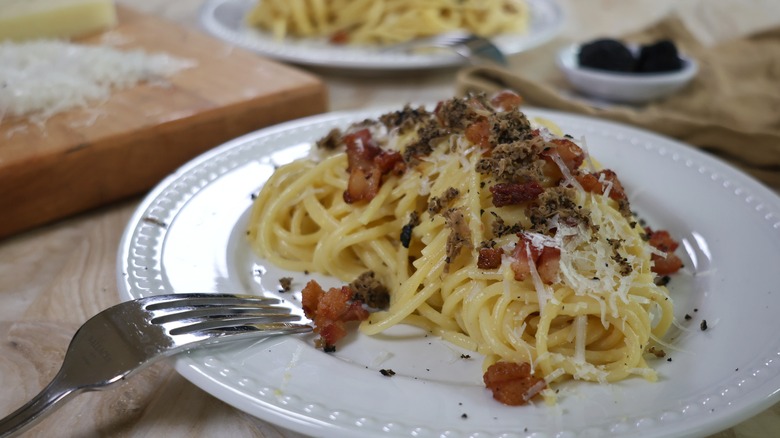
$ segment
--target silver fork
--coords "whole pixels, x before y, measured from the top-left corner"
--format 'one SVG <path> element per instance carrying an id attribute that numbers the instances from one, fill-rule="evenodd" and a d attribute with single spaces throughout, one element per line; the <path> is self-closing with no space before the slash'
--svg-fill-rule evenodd
<path id="1" fill-rule="evenodd" d="M 503 66 L 507 66 L 507 60 L 503 52 L 493 43 L 487 38 L 465 32 L 455 31 L 422 38 L 415 39 L 405 42 L 388 46 L 383 51 L 397 51 L 413 53 L 432 48 L 448 49 L 465 58 L 473 64 L 486 63 L 493 63 Z"/>
<path id="2" fill-rule="evenodd" d="M 280 300 L 255 296 L 223 294 L 175 294 L 153 296 L 124 302 L 98 313 L 79 328 L 68 347 L 61 369 L 51 382 L 29 402 L 0 421 L 0 437 L 7 437 L 26 430 L 70 397 L 84 391 L 100 390 L 127 377 L 143 367 L 161 358 L 206 344 L 267 336 L 309 332 L 313 327 L 301 323 L 301 317 L 278 305 Z"/>

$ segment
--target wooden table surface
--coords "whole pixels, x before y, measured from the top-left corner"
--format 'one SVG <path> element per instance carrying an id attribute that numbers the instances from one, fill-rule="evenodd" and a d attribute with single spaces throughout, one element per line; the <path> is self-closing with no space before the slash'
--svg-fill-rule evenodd
<path id="1" fill-rule="evenodd" d="M 80 324 L 101 310 L 119 302 L 115 264 L 120 237 L 140 198 L 111 205 L 0 241 L 0 379 L 0 415 L 11 412 L 38 392 L 55 374 L 71 337 Z M 129 437 L 159 436 L 172 437 L 208 436 L 287 438 L 301 436 L 242 413 L 197 388 L 176 373 L 169 362 L 163 362 L 145 370 L 109 391 L 88 393 L 78 396 L 29 431 L 27 436 L 60 437 L 124 436 Z M 455 72 L 450 70 L 394 77 L 355 77 L 319 72 L 329 86 L 331 110 L 363 108 L 374 105 L 402 104 L 408 101 L 429 101 L 448 97 L 454 92 L 453 79 Z M 644 25 L 665 13 L 671 2 L 654 0 L 627 2 L 604 0 L 571 0 L 560 2 L 570 9 L 568 24 L 558 41 L 595 35 L 608 24 L 617 33 Z M 173 2 L 162 0 L 126 0 L 132 6 L 190 26 L 197 26 L 198 0 L 180 0 Z M 778 436 L 780 429 L 780 404 L 740 424 L 713 437 L 761 437 Z M 511 58 L 512 66 L 522 66 L 532 57 L 549 56 L 549 46 Z"/>

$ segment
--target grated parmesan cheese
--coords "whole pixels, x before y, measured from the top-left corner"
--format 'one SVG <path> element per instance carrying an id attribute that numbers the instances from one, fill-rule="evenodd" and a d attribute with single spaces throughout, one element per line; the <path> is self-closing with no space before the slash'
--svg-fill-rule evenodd
<path id="1" fill-rule="evenodd" d="M 75 108 L 85 108 L 108 99 L 112 91 L 131 87 L 142 82 L 158 81 L 195 65 L 194 61 L 174 57 L 167 54 L 149 54 L 141 50 L 123 51 L 106 46 L 92 46 L 56 40 L 37 40 L 18 43 L 8 41 L 0 43 L 0 121 L 7 117 L 27 117 L 29 121 L 41 125 L 51 116 Z"/>
<path id="2" fill-rule="evenodd" d="M 556 368 L 556 369 L 545 377 L 545 382 L 549 384 L 565 374 L 565 370 L 562 368 Z"/>
<path id="3" fill-rule="evenodd" d="M 632 368 L 628 370 L 631 374 L 639 375 L 649 381 L 657 381 L 657 373 L 653 370 L 649 368 Z"/>
<path id="4" fill-rule="evenodd" d="M 585 157 L 586 169 L 590 172 L 596 172 L 600 166 L 598 166 L 589 151 L 587 144 L 586 138 L 582 135 L 579 140 L 574 142 L 582 149 L 584 153 L 586 158 Z"/>
<path id="5" fill-rule="evenodd" d="M 577 315 L 575 319 L 574 327 L 575 331 L 575 349 L 574 360 L 575 364 L 580 365 L 586 362 L 585 355 L 587 331 L 587 315 Z"/>
<path id="6" fill-rule="evenodd" d="M 578 181 L 574 178 L 566 165 L 558 153 L 553 153 L 549 155 L 559 168 L 564 177 L 566 183 L 581 192 L 585 192 L 583 188 Z M 605 198 L 607 195 L 605 191 Z"/>

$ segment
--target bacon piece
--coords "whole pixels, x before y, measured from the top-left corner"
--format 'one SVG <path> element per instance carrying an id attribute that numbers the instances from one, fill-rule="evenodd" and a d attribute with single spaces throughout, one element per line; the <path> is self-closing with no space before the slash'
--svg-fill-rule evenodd
<path id="1" fill-rule="evenodd" d="M 586 192 L 602 194 L 606 192 L 607 187 L 611 185 L 609 193 L 609 198 L 618 201 L 628 200 L 625 190 L 614 171 L 607 169 L 594 173 L 586 173 L 578 175 L 576 178 Z"/>
<path id="2" fill-rule="evenodd" d="M 559 270 L 561 253 L 559 248 L 545 246 L 536 262 L 537 272 L 544 283 L 551 284 L 555 281 Z"/>
<path id="3" fill-rule="evenodd" d="M 329 42 L 333 44 L 341 45 L 345 44 L 349 42 L 349 33 L 345 30 L 339 30 L 330 35 Z"/>
<path id="4" fill-rule="evenodd" d="M 378 192 L 381 181 L 381 173 L 370 170 L 365 170 L 361 168 L 353 168 L 350 173 L 347 189 L 344 193 L 344 201 L 349 204 L 364 200 L 369 201 L 375 197 Z"/>
<path id="5" fill-rule="evenodd" d="M 599 172 L 599 175 L 604 175 L 604 180 L 612 183 L 609 195 L 610 198 L 616 200 L 626 200 L 627 196 L 624 188 L 618 178 L 616 173 L 610 169 L 606 169 Z"/>
<path id="6" fill-rule="evenodd" d="M 360 300 L 352 300 L 354 293 L 350 287 L 346 286 L 339 288 L 330 288 L 326 293 L 315 280 L 310 280 L 302 291 L 302 303 L 305 314 L 314 322 L 314 332 L 319 334 L 321 338 L 321 343 L 326 350 L 335 346 L 336 342 L 343 338 L 347 333 L 346 323 L 352 321 L 361 321 L 367 319 L 369 315 L 368 311 L 364 309 Z"/>
<path id="7" fill-rule="evenodd" d="M 382 152 L 374 158 L 374 163 L 383 176 L 391 173 L 399 177 L 405 171 L 406 167 L 401 154 L 396 151 L 388 151 L 382 150 Z"/>
<path id="8" fill-rule="evenodd" d="M 370 167 L 373 161 L 373 158 L 381 152 L 381 148 L 375 142 L 369 129 L 365 128 L 345 135 L 343 139 L 347 147 L 348 159 L 348 170 L 350 171 L 355 168 Z"/>
<path id="9" fill-rule="evenodd" d="M 673 253 L 679 245 L 666 230 L 652 231 L 648 226 L 645 230 L 649 237 L 648 243 L 657 249 L 666 253 L 666 258 L 660 255 L 654 254 L 650 257 L 654 263 L 652 271 L 660 275 L 668 275 L 677 272 L 683 265 L 682 261 L 678 256 Z"/>
<path id="10" fill-rule="evenodd" d="M 502 90 L 493 95 L 490 101 L 491 105 L 497 110 L 502 111 L 510 111 L 515 109 L 522 105 L 523 99 L 520 95 L 510 90 Z"/>
<path id="11" fill-rule="evenodd" d="M 559 155 L 570 171 L 574 172 L 583 164 L 585 157 L 584 151 L 574 142 L 565 138 L 559 138 L 551 140 L 551 142 L 556 145 L 556 149 Z"/>
<path id="12" fill-rule="evenodd" d="M 467 127 L 464 134 L 467 140 L 474 144 L 484 148 L 489 148 L 490 144 L 489 140 L 490 136 L 490 123 L 486 118 L 482 118 Z"/>
<path id="13" fill-rule="evenodd" d="M 529 239 L 522 233 L 518 235 L 520 238 L 516 245 L 512 255 L 513 261 L 510 266 L 515 275 L 515 280 L 522 281 L 531 273 L 530 263 L 534 263 L 541 253 L 539 249 L 533 245 Z"/>
<path id="14" fill-rule="evenodd" d="M 550 141 L 540 154 L 547 163 L 546 167 L 548 176 L 559 178 L 563 176 L 560 166 L 555 161 L 552 157 L 556 155 L 560 157 L 563 164 L 568 169 L 570 174 L 577 174 L 580 167 L 585 160 L 585 152 L 574 142 L 566 138 L 555 138 Z"/>
<path id="15" fill-rule="evenodd" d="M 499 183 L 492 186 L 489 189 L 493 196 L 492 201 L 494 206 L 499 207 L 510 205 L 515 205 L 534 200 L 538 198 L 543 193 L 544 189 L 537 181 L 530 181 L 525 183 Z"/>
<path id="16" fill-rule="evenodd" d="M 541 158 L 545 160 L 545 164 L 543 168 L 543 172 L 546 176 L 555 181 L 562 179 L 564 175 L 564 170 L 560 167 L 565 167 L 568 172 L 573 175 L 577 175 L 581 172 L 579 168 L 584 161 L 585 155 L 581 148 L 571 141 L 564 138 L 558 138 L 547 142 L 540 153 Z"/>
<path id="17" fill-rule="evenodd" d="M 601 182 L 598 181 L 598 177 L 593 173 L 585 173 L 576 176 L 576 179 L 580 184 L 585 192 L 603 194 L 605 189 Z"/>
<path id="18" fill-rule="evenodd" d="M 477 265 L 479 269 L 494 269 L 498 268 L 501 264 L 503 252 L 502 248 L 481 248 L 479 251 Z"/>
<path id="19" fill-rule="evenodd" d="M 499 361 L 490 366 L 483 375 L 483 380 L 487 388 L 493 392 L 493 398 L 501 403 L 512 406 L 524 405 L 547 386 L 544 380 L 535 376 L 531 372 L 531 366 L 525 362 L 521 363 L 507 362 Z"/>
<path id="20" fill-rule="evenodd" d="M 325 293 L 317 281 L 311 280 L 306 284 L 302 290 L 302 307 L 306 317 L 313 320 L 316 314 L 317 308 L 322 296 Z"/>
<path id="21" fill-rule="evenodd" d="M 663 257 L 656 255 L 651 256 L 654 262 L 654 266 L 650 269 L 657 274 L 662 275 L 668 275 L 676 273 L 683 265 L 682 261 L 679 257 L 674 254 L 668 254 L 667 257 Z"/>
<path id="22" fill-rule="evenodd" d="M 406 169 L 401 154 L 396 151 L 384 151 L 374 141 L 369 129 L 362 129 L 344 136 L 348 159 L 348 170 L 350 174 L 347 189 L 344 193 L 344 202 L 351 203 L 362 201 L 369 201 L 375 197 L 381 186 L 382 176 L 389 173 L 400 174 Z"/>
<path id="23" fill-rule="evenodd" d="M 520 233 L 518 242 L 512 255 L 513 261 L 510 266 L 514 273 L 515 280 L 522 281 L 531 273 L 531 263 L 533 263 L 542 281 L 546 284 L 552 284 L 556 279 L 559 270 L 560 252 L 559 248 L 544 246 L 540 248 L 534 245 L 528 237 L 524 234 Z"/>

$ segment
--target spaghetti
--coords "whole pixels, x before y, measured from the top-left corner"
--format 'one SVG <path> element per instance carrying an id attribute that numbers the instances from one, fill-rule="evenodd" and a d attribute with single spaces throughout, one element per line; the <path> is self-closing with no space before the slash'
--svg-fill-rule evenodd
<path id="1" fill-rule="evenodd" d="M 527 30 L 529 19 L 527 3 L 521 0 L 299 0 L 260 0 L 248 14 L 246 19 L 248 24 L 270 31 L 278 40 L 287 36 L 300 37 L 328 37 L 333 43 L 378 44 L 397 43 L 420 37 L 428 36 L 456 30 L 466 30 L 482 36 L 491 36 L 504 33 L 520 33 Z"/>
<path id="2" fill-rule="evenodd" d="M 609 383 L 637 374 L 653 381 L 657 376 L 644 360 L 653 343 L 662 337 L 672 322 L 672 303 L 666 288 L 659 285 L 655 259 L 665 275 L 681 267 L 670 238 L 664 252 L 649 244 L 649 234 L 632 215 L 625 192 L 613 171 L 595 169 L 589 156 L 570 138 L 553 135 L 548 129 L 535 127 L 518 108 L 520 97 L 504 91 L 492 99 L 475 96 L 441 102 L 434 111 L 410 107 L 353 125 L 344 132 L 336 130 L 317 144 L 338 149 L 321 160 L 299 160 L 279 168 L 264 186 L 253 206 L 249 236 L 255 252 L 283 269 L 321 272 L 349 282 L 369 272 L 391 292 L 389 308 L 371 314 L 359 327 L 364 334 L 377 334 L 397 324 L 413 324 L 462 347 L 484 354 L 486 371 L 496 363 L 528 364 L 531 374 L 543 380 L 521 403 L 552 382 L 570 378 Z"/>

